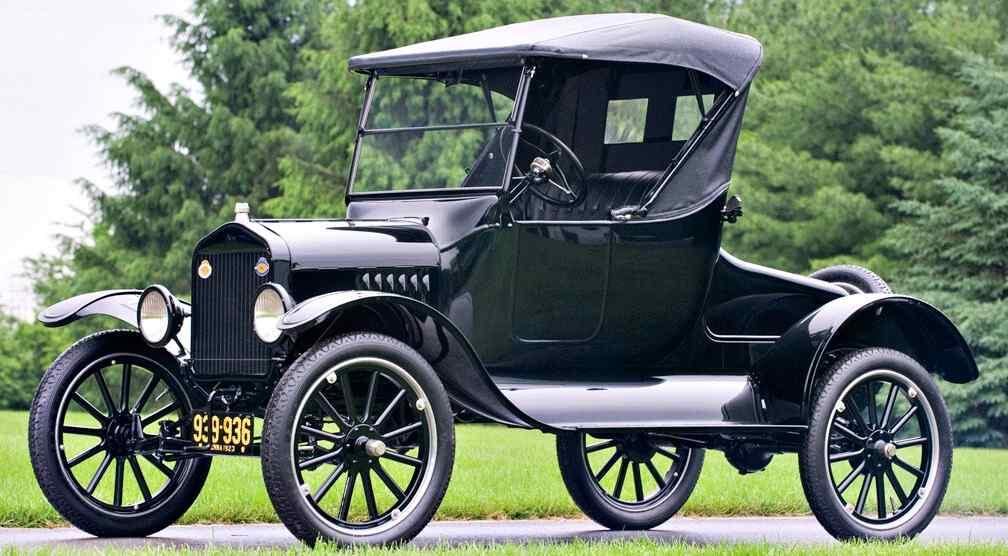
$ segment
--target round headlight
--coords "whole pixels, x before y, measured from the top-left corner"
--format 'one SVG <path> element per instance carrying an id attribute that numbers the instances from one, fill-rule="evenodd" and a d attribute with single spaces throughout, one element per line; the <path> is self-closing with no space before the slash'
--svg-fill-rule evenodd
<path id="1" fill-rule="evenodd" d="M 275 343 L 280 339 L 282 332 L 279 328 L 279 324 L 282 317 L 292 305 L 289 294 L 279 286 L 274 284 L 266 284 L 261 289 L 255 301 L 254 310 L 254 330 L 259 339 L 266 343 Z"/>
<path id="2" fill-rule="evenodd" d="M 137 321 L 141 334 L 148 343 L 156 347 L 161 347 L 167 344 L 178 331 L 181 325 L 181 315 L 174 297 L 162 286 L 155 285 L 146 289 L 139 299 Z"/>

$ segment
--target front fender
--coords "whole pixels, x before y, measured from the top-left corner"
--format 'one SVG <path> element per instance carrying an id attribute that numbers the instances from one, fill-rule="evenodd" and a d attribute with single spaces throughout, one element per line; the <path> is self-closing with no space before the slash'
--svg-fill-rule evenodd
<path id="1" fill-rule="evenodd" d="M 494 383 L 471 344 L 460 330 L 442 313 L 430 305 L 411 298 L 391 293 L 368 291 L 343 291 L 321 295 L 301 302 L 282 317 L 278 328 L 295 337 L 324 326 L 324 330 L 356 331 L 353 322 L 346 322 L 355 309 L 370 308 L 396 315 L 407 325 L 397 337 L 419 351 L 432 366 L 441 379 L 451 397 L 462 406 L 493 420 L 507 425 L 528 428 L 550 429 L 545 425 L 530 417 L 511 403 Z"/>
<path id="2" fill-rule="evenodd" d="M 976 379 L 980 373 L 967 342 L 947 316 L 926 302 L 909 296 L 889 294 L 858 294 L 840 298 L 827 303 L 791 327 L 753 366 L 767 405 L 767 419 L 777 424 L 800 424 L 806 422 L 818 379 L 824 371 L 824 357 L 831 351 L 843 348 L 872 347 L 889 347 L 906 353 L 917 360 L 929 371 L 951 382 L 964 383 Z"/>
<path id="3" fill-rule="evenodd" d="M 140 298 L 143 292 L 139 290 L 106 290 L 78 295 L 59 302 L 47 308 L 38 316 L 38 320 L 46 327 L 62 327 L 89 316 L 110 316 L 138 329 L 137 311 Z M 185 316 L 181 330 L 176 337 L 182 351 L 188 352 L 190 347 L 190 320 Z M 169 352 L 178 355 L 180 351 L 173 346 L 168 348 Z M 188 303 L 178 300 L 187 308 Z"/>
<path id="4" fill-rule="evenodd" d="M 47 327 L 61 327 L 88 316 L 103 315 L 114 317 L 136 328 L 137 324 L 137 308 L 142 291 L 138 290 L 106 290 L 78 295 L 59 302 L 47 308 L 38 316 L 38 320 Z"/>

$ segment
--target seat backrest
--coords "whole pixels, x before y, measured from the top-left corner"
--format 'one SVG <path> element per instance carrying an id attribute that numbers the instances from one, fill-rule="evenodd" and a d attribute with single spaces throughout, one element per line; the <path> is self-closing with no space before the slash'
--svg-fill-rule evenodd
<path id="1" fill-rule="evenodd" d="M 665 172 L 661 171 L 629 171 L 625 172 L 601 173 L 588 174 L 585 181 L 586 198 L 574 207 L 565 207 L 549 204 L 527 191 L 513 204 L 515 218 L 519 220 L 552 221 L 566 221 L 611 220 L 610 212 L 614 209 L 639 204 L 644 194 L 659 182 Z"/>

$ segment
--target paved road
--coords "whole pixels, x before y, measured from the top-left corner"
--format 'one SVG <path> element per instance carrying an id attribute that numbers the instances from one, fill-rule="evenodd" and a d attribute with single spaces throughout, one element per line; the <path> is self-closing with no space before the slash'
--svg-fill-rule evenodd
<path id="1" fill-rule="evenodd" d="M 675 518 L 657 529 L 649 532 L 613 532 L 602 530 L 593 522 L 582 520 L 473 521 L 458 522 L 444 521 L 431 523 L 412 544 L 420 546 L 440 545 L 548 542 L 566 542 L 577 539 L 602 542 L 623 538 L 647 537 L 662 542 L 682 542 L 702 545 L 707 544 L 762 541 L 785 544 L 834 543 L 813 518 L 797 517 L 792 518 Z M 30 548 L 61 546 L 76 549 L 92 549 L 158 546 L 165 548 L 180 547 L 230 547 L 235 548 L 296 546 L 296 541 L 281 525 L 269 524 L 249 525 L 175 526 L 147 539 L 97 539 L 70 528 L 48 529 L 0 529 L 0 546 L 15 546 Z M 1008 543 L 1008 517 L 938 517 L 921 537 L 921 542 L 987 542 Z"/>

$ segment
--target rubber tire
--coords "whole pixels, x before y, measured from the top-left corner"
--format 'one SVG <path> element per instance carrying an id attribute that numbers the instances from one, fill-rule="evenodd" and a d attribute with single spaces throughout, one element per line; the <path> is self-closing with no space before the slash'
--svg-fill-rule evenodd
<path id="1" fill-rule="evenodd" d="M 153 348 L 146 344 L 138 332 L 127 330 L 112 330 L 97 333 L 80 340 L 61 354 L 45 372 L 32 404 L 29 417 L 29 447 L 31 463 L 40 488 L 47 499 L 57 512 L 78 529 L 97 537 L 144 537 L 157 532 L 176 522 L 191 506 L 199 494 L 205 482 L 211 466 L 211 457 L 195 460 L 189 473 L 174 493 L 157 506 L 150 508 L 140 515 L 101 513 L 81 499 L 61 471 L 56 448 L 53 441 L 56 417 L 65 390 L 81 371 L 97 358 L 112 353 L 133 353 L 147 357 L 162 364 L 167 369 L 177 371 L 178 365 L 174 357 L 165 350 Z"/>
<path id="2" fill-rule="evenodd" d="M 614 506 L 610 500 L 600 492 L 589 472 L 584 457 L 581 433 L 559 433 L 556 438 L 557 455 L 561 476 L 572 499 L 585 515 L 600 525 L 611 530 L 647 530 L 658 526 L 672 518 L 681 508 L 692 494 L 700 475 L 704 459 L 704 450 L 695 448 L 678 486 L 671 496 L 655 507 L 642 511 L 630 511 Z"/>
<path id="3" fill-rule="evenodd" d="M 806 498 L 817 520 L 831 535 L 840 540 L 896 540 L 912 538 L 925 529 L 937 513 L 947 488 L 952 465 L 952 440 L 951 427 L 947 409 L 937 386 L 928 371 L 916 361 L 902 352 L 886 348 L 872 347 L 851 352 L 833 364 L 818 382 L 816 397 L 812 405 L 808 431 L 799 451 L 799 471 Z M 939 450 L 935 483 L 929 487 L 929 497 L 922 508 L 910 520 L 898 527 L 887 530 L 870 529 L 861 524 L 848 514 L 836 497 L 827 467 L 820 459 L 826 438 L 826 430 L 833 410 L 846 386 L 863 374 L 878 369 L 892 370 L 910 379 L 931 405 L 937 423 Z"/>
<path id="4" fill-rule="evenodd" d="M 863 267 L 855 265 L 835 265 L 817 271 L 811 274 L 810 277 L 838 285 L 851 293 L 872 293 L 889 294 L 894 293 L 889 285 L 877 274 Z M 851 286 L 860 291 L 852 291 Z"/>
<path id="5" fill-rule="evenodd" d="M 418 534 L 430 521 L 442 501 L 450 480 L 454 459 L 454 444 L 453 415 L 448 395 L 435 371 L 421 355 L 399 340 L 381 334 L 357 332 L 339 336 L 306 352 L 287 370 L 275 388 L 266 411 L 262 440 L 262 472 L 268 495 L 280 519 L 294 536 L 311 547 L 321 538 L 344 547 L 359 545 L 397 545 L 407 542 Z M 293 421 L 303 396 L 316 379 L 343 360 L 363 356 L 381 357 L 397 364 L 413 376 L 430 400 L 438 432 L 438 452 L 430 485 L 418 506 L 395 527 L 371 536 L 347 535 L 331 529 L 310 510 L 292 472 L 291 449 Z"/>

